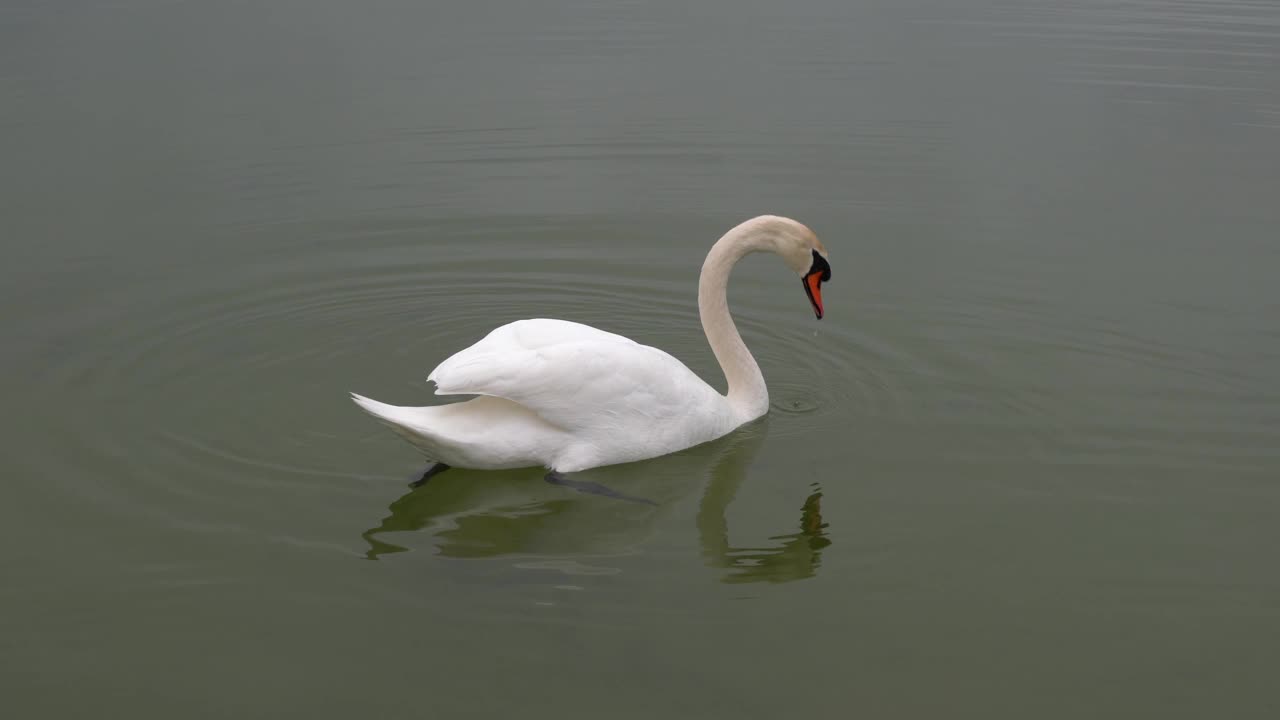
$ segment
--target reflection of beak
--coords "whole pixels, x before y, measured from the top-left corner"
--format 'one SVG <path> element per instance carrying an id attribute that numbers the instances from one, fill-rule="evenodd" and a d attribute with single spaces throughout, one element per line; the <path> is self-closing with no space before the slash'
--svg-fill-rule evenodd
<path id="1" fill-rule="evenodd" d="M 823 278 L 823 272 L 817 271 L 804 276 L 803 282 L 806 293 L 814 309 L 817 319 L 822 319 L 824 314 L 821 293 L 821 285 Z"/>

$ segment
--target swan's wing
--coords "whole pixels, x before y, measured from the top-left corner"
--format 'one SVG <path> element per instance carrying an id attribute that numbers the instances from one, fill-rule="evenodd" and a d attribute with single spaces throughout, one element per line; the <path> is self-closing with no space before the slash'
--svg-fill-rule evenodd
<path id="1" fill-rule="evenodd" d="M 499 327 L 483 340 L 442 362 L 427 378 L 437 384 L 437 395 L 472 394 L 498 396 L 518 403 L 566 430 L 599 429 L 601 425 L 626 426 L 635 421 L 658 422 L 686 413 L 690 406 L 706 401 L 708 394 L 717 394 L 683 364 L 665 352 L 588 326 L 557 320 L 526 320 Z"/>

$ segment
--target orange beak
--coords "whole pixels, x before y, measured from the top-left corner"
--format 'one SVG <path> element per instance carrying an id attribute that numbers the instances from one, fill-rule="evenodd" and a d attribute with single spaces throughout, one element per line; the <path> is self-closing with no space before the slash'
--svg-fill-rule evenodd
<path id="1" fill-rule="evenodd" d="M 822 319 L 824 314 L 821 293 L 821 285 L 824 273 L 821 271 L 816 271 L 804 276 L 803 281 L 806 293 L 814 309 L 817 319 Z"/>

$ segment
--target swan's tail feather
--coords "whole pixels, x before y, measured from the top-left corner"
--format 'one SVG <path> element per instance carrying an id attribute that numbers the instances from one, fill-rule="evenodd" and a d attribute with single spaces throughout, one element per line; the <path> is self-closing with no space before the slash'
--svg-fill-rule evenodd
<path id="1" fill-rule="evenodd" d="M 562 441 L 561 433 L 529 410 L 508 400 L 482 396 L 463 402 L 427 407 L 404 407 L 386 404 L 351 392 L 351 399 L 364 411 L 414 446 L 428 458 L 451 466 L 478 469 L 498 469 L 537 466 L 544 463 L 541 449 Z"/>
<path id="2" fill-rule="evenodd" d="M 351 399 L 363 410 L 372 416 L 382 421 L 396 424 L 400 424 L 404 420 L 402 412 L 398 412 L 406 409 L 380 402 L 354 393 L 350 393 Z"/>
<path id="3" fill-rule="evenodd" d="M 350 392 L 350 397 L 360 408 L 404 438 L 434 459 L 439 460 L 434 451 L 423 442 L 425 439 L 420 415 L 424 409 L 390 405 Z"/>

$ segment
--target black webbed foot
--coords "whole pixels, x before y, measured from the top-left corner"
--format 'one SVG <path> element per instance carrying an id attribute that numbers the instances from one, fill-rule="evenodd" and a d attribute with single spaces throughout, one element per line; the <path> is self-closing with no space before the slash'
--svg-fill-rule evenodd
<path id="1" fill-rule="evenodd" d="M 437 462 L 426 470 L 419 479 L 409 483 L 409 487 L 414 488 L 420 487 L 428 482 L 434 476 L 451 468 L 451 466 L 441 462 Z"/>
<path id="2" fill-rule="evenodd" d="M 621 493 L 597 482 L 573 479 L 552 470 L 544 478 L 547 482 L 556 485 L 567 487 L 582 493 L 600 495 L 611 498 L 657 506 L 656 502 L 648 499 Z"/>

